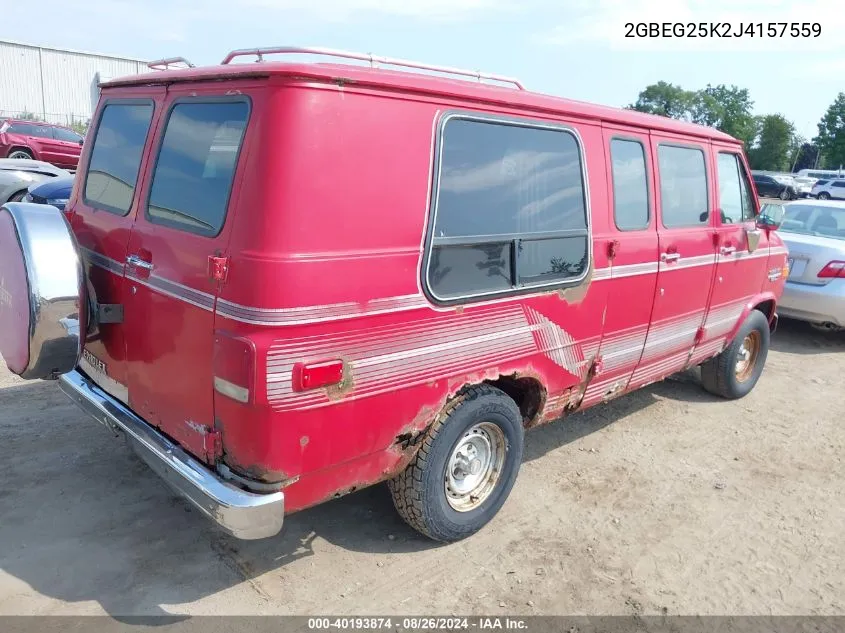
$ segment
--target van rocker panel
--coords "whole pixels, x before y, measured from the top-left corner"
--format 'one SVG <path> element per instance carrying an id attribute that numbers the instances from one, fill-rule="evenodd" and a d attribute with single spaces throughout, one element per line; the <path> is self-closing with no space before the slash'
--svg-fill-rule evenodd
<path id="1" fill-rule="evenodd" d="M 280 531 L 283 523 L 285 502 L 284 493 L 257 494 L 240 489 L 226 482 L 140 418 L 117 400 L 98 387 L 78 370 L 60 376 L 59 387 L 82 409 L 108 428 L 124 432 L 134 450 L 155 472 L 195 507 L 218 524 L 223 530 L 237 538 L 251 540 L 273 536 Z"/>

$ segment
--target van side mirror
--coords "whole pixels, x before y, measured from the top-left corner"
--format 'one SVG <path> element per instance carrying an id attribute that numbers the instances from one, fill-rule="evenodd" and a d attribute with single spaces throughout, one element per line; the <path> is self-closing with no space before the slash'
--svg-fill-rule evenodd
<path id="1" fill-rule="evenodd" d="M 767 204 L 762 207 L 756 221 L 756 226 L 761 229 L 776 230 L 781 226 L 785 212 L 784 206 L 775 204 Z"/>

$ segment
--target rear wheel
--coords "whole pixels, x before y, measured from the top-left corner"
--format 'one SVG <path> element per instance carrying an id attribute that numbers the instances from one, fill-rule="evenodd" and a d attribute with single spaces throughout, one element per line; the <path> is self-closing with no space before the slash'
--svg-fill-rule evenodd
<path id="1" fill-rule="evenodd" d="M 15 159 L 32 160 L 34 155 L 28 150 L 20 149 L 16 149 L 9 154 L 8 158 Z"/>
<path id="2" fill-rule="evenodd" d="M 758 310 L 752 310 L 740 328 L 734 340 L 722 353 L 701 365 L 702 384 L 708 392 L 730 399 L 742 398 L 751 391 L 759 379 L 766 361 L 770 339 L 770 333 L 767 320 L 764 314 Z"/>
<path id="3" fill-rule="evenodd" d="M 829 193 L 823 191 L 818 194 L 818 199 L 821 200 L 830 200 L 831 197 Z"/>
<path id="4" fill-rule="evenodd" d="M 8 201 L 11 202 L 19 202 L 23 200 L 23 199 L 26 195 L 27 191 L 23 189 L 23 191 L 18 192 L 9 197 Z"/>
<path id="5" fill-rule="evenodd" d="M 464 389 L 446 407 L 424 438 L 416 456 L 407 469 L 388 483 L 397 511 L 407 523 L 426 536 L 438 541 L 453 542 L 474 534 L 492 519 L 507 499 L 517 476 L 522 458 L 524 432 L 521 415 L 514 401 L 502 391 L 489 385 L 478 385 Z"/>

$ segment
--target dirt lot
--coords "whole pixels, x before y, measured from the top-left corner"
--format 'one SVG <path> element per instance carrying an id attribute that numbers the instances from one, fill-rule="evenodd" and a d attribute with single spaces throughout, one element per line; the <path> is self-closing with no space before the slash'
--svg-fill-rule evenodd
<path id="1" fill-rule="evenodd" d="M 619 614 L 667 612 L 671 614 L 845 614 L 845 388 L 845 335 L 824 335 L 798 323 L 782 322 L 757 390 L 738 403 L 710 398 L 687 374 L 528 434 L 525 463 L 510 499 L 493 523 L 469 541 L 437 547 L 399 521 L 382 485 L 290 517 L 281 536 L 259 542 L 240 542 L 224 536 L 169 492 L 119 441 L 78 412 L 52 383 L 21 383 L 0 369 L 0 442 L 4 449 L 0 495 L 0 614 L 308 613 L 361 614 Z"/>

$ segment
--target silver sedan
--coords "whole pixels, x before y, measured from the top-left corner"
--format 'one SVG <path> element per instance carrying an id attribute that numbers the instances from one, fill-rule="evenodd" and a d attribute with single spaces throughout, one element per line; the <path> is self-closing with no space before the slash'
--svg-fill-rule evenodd
<path id="1" fill-rule="evenodd" d="M 0 204 L 22 200 L 30 186 L 41 182 L 47 179 L 59 176 L 72 176 L 70 172 L 56 167 L 46 162 L 22 159 L 0 159 Z"/>
<path id="2" fill-rule="evenodd" d="M 784 213 L 779 232 L 789 250 L 788 260 L 789 274 L 778 309 L 780 315 L 806 321 L 821 328 L 835 330 L 845 328 L 845 201 L 798 200 L 783 205 Z"/>

